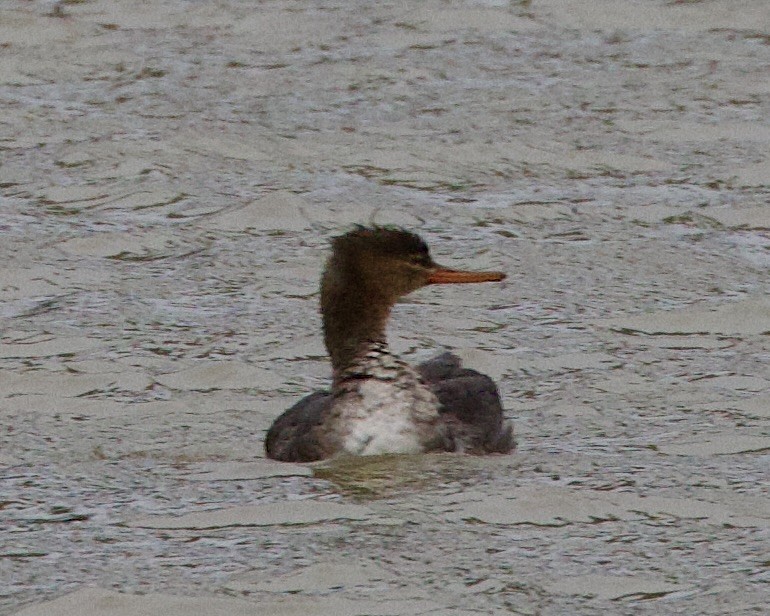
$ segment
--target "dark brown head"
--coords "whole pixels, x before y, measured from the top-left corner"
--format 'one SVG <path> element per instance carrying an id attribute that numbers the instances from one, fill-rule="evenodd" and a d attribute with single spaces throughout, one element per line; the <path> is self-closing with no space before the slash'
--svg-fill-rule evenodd
<path id="1" fill-rule="evenodd" d="M 321 285 L 321 311 L 323 315 L 326 344 L 335 366 L 352 359 L 362 343 L 383 339 L 385 326 L 390 309 L 400 297 L 428 284 L 497 281 L 506 278 L 502 272 L 469 272 L 447 269 L 434 262 L 424 241 L 417 235 L 401 228 L 376 226 L 372 227 L 358 226 L 351 231 L 332 240 L 332 253 L 327 262 Z"/>
<path id="2" fill-rule="evenodd" d="M 402 296 L 425 285 L 430 271 L 435 267 L 425 242 L 417 235 L 401 229 L 388 227 L 357 227 L 352 231 L 332 239 L 332 254 L 327 263 L 327 271 L 353 284 L 361 290 L 365 289 L 368 296 L 392 303 Z"/>

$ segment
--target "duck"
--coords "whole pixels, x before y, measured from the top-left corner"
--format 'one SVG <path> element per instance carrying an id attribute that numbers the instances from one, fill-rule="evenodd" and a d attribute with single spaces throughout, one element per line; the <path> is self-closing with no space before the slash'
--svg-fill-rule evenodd
<path id="1" fill-rule="evenodd" d="M 387 345 L 386 328 L 392 308 L 400 298 L 427 285 L 495 282 L 505 279 L 505 273 L 494 271 L 463 271 L 442 266 L 435 263 L 423 238 L 401 227 L 360 225 L 331 240 L 331 253 L 323 270 L 320 286 L 320 305 L 324 342 L 332 365 L 332 389 L 310 393 L 277 418 L 266 433 L 265 452 L 269 459 L 288 462 L 311 462 L 339 456 L 360 456 L 454 452 L 480 455 L 509 452 L 516 447 L 511 423 L 505 417 L 498 389 L 490 377 L 462 366 L 459 357 L 447 352 L 414 367 L 394 354 Z"/>

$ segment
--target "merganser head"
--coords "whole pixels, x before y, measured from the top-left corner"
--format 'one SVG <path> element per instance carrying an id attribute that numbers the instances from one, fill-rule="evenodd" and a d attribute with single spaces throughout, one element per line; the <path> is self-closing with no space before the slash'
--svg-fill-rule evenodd
<path id="1" fill-rule="evenodd" d="M 332 253 L 327 262 L 321 285 L 321 307 L 326 345 L 335 369 L 346 367 L 367 342 L 384 341 L 385 325 L 391 308 L 400 297 L 429 284 L 464 283 L 499 281 L 506 277 L 503 272 L 472 272 L 455 270 L 438 265 L 432 260 L 427 245 L 418 235 L 397 227 L 368 227 L 358 226 L 351 231 L 332 239 Z"/>

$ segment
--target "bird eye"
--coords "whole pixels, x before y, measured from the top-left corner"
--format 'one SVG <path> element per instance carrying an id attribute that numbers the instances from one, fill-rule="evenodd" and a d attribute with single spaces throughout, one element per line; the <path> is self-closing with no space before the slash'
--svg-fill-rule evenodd
<path id="1" fill-rule="evenodd" d="M 429 254 L 420 252 L 421 253 L 413 253 L 410 260 L 414 263 L 421 266 L 428 266 L 431 264 L 431 260 Z"/>

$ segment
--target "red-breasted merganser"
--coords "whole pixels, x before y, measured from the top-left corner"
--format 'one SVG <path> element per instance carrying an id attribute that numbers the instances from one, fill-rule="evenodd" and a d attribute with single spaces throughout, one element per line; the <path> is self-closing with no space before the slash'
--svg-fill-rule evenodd
<path id="1" fill-rule="evenodd" d="M 429 284 L 501 281 L 506 275 L 500 272 L 473 272 L 454 270 L 437 265 L 431 258 L 427 245 L 419 236 L 397 227 L 359 227 L 332 240 L 332 252 L 321 279 L 321 310 L 325 343 L 333 368 L 332 390 L 311 393 L 278 417 L 268 431 L 265 444 L 267 456 L 276 460 L 302 462 L 319 460 L 340 454 L 365 455 L 451 451 L 479 454 L 508 452 L 515 446 L 511 423 L 505 420 L 497 387 L 489 377 L 461 366 L 459 358 L 447 352 L 414 368 L 390 353 L 384 333 L 391 308 L 400 297 Z"/>

